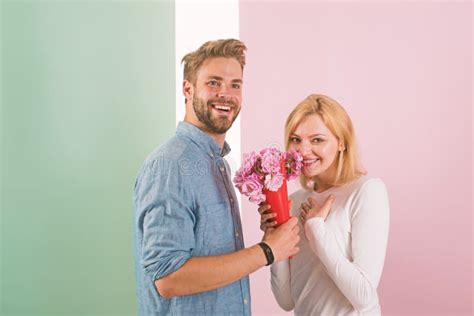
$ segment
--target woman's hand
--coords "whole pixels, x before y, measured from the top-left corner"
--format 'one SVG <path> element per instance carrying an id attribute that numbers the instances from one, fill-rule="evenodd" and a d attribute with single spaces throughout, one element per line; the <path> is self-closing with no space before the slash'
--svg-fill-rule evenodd
<path id="1" fill-rule="evenodd" d="M 258 209 L 258 213 L 259 212 L 261 217 L 260 222 L 260 228 L 264 233 L 269 228 L 274 228 L 277 222 L 273 219 L 275 218 L 277 214 L 270 211 L 271 205 L 262 203 Z"/>
<path id="2" fill-rule="evenodd" d="M 300 209 L 300 217 L 303 227 L 306 221 L 310 219 L 310 218 L 319 217 L 326 219 L 331 209 L 332 204 L 336 198 L 332 195 L 330 195 L 322 206 L 318 204 L 314 198 L 309 197 L 307 201 L 301 204 Z"/>
<path id="3" fill-rule="evenodd" d="M 271 205 L 262 203 L 258 209 L 258 213 L 259 212 L 261 216 L 260 225 L 260 229 L 265 233 L 268 228 L 275 228 L 275 227 L 277 223 L 274 219 L 277 215 L 276 213 L 270 211 Z M 289 200 L 289 209 L 291 210 L 292 206 L 292 202 L 293 201 Z"/>

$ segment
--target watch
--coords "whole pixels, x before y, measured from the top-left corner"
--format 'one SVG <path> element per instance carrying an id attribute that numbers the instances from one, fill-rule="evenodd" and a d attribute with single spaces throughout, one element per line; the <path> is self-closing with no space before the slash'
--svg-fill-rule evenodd
<path id="1" fill-rule="evenodd" d="M 261 247 L 264 253 L 267 260 L 267 262 L 266 266 L 271 265 L 274 261 L 274 256 L 272 251 L 269 245 L 264 242 L 260 242 L 258 245 Z"/>

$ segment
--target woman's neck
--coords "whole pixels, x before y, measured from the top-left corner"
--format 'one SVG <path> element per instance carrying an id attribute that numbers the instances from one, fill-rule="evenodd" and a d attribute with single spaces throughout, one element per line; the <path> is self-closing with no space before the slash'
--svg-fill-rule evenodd
<path id="1" fill-rule="evenodd" d="M 334 186 L 334 181 L 336 173 L 336 171 L 335 164 L 328 169 L 322 173 L 314 177 L 315 185 L 314 190 L 319 193 L 323 192 L 329 189 Z"/>

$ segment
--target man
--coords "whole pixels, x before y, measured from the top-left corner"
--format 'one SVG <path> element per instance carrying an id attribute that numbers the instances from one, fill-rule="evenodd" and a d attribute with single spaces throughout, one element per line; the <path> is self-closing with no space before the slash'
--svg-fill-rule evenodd
<path id="1" fill-rule="evenodd" d="M 186 111 L 184 122 L 180 122 L 177 128 L 176 135 L 149 156 L 142 167 L 137 178 L 134 195 L 135 221 L 135 250 L 137 289 L 140 315 L 170 314 L 175 315 L 247 315 L 251 313 L 248 275 L 264 266 L 296 254 L 299 250 L 296 246 L 299 241 L 297 219 L 293 218 L 278 228 L 267 232 L 260 243 L 249 248 L 244 247 L 241 224 L 237 200 L 231 180 L 229 166 L 223 158 L 230 150 L 224 136 L 238 115 L 241 107 L 243 69 L 245 64 L 245 45 L 237 39 L 209 41 L 195 51 L 183 57 L 184 69 L 183 93 L 186 100 Z"/>

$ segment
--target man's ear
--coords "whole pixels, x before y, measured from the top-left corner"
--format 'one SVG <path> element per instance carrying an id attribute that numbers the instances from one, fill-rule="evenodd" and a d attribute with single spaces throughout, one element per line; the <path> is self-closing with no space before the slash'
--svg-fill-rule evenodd
<path id="1" fill-rule="evenodd" d="M 187 80 L 183 80 L 183 84 L 182 88 L 183 94 L 186 100 L 192 100 L 193 98 L 194 88 L 191 82 Z"/>

